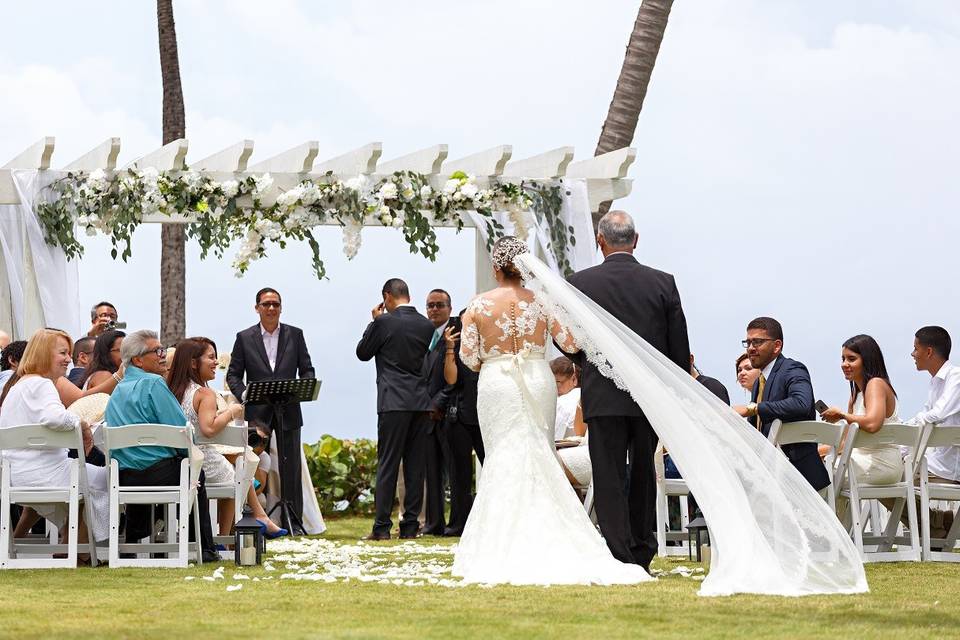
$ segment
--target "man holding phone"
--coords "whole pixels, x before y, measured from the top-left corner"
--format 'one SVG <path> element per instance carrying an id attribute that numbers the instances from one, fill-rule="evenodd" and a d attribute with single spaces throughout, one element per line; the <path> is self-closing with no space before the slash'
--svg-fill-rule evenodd
<path id="1" fill-rule="evenodd" d="M 732 407 L 767 437 L 772 421 L 778 419 L 785 422 L 815 420 L 814 396 L 809 372 L 803 364 L 782 355 L 783 341 L 782 325 L 774 318 L 758 317 L 747 325 L 747 337 L 742 343 L 754 368 L 762 371 L 753 388 L 749 405 Z M 798 471 L 805 477 L 815 490 L 820 491 L 829 485 L 829 478 L 818 452 L 816 443 L 799 443 L 782 446 L 782 451 Z"/>

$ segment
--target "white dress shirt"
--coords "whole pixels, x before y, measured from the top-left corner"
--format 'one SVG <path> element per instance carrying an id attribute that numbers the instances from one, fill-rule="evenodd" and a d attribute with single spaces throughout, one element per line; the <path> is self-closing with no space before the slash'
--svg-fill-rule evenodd
<path id="1" fill-rule="evenodd" d="M 280 328 L 279 323 L 273 333 L 268 332 L 261 323 L 260 327 L 263 345 L 266 352 L 269 364 L 272 370 L 275 370 Z"/>
<path id="2" fill-rule="evenodd" d="M 929 424 L 955 426 L 960 426 L 960 368 L 947 361 L 931 379 L 928 400 L 921 412 L 908 421 L 908 424 Z M 938 477 L 960 482 L 960 447 L 935 447 L 927 449 L 925 456 L 930 473 Z"/>

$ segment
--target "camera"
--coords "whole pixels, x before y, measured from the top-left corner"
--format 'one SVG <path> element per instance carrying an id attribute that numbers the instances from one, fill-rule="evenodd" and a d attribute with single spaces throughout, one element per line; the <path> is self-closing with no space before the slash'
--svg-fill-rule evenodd
<path id="1" fill-rule="evenodd" d="M 107 323 L 106 328 L 108 330 L 121 330 L 127 328 L 127 322 L 121 322 L 112 320 Z"/>

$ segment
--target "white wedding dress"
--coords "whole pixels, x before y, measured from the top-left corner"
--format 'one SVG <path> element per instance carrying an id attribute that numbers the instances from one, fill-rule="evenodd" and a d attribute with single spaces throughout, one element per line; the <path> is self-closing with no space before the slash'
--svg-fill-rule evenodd
<path id="1" fill-rule="evenodd" d="M 564 474 L 554 452 L 554 420 L 557 396 L 555 379 L 544 357 L 547 340 L 551 337 L 572 348 L 572 343 L 560 325 L 551 320 L 543 306 L 527 291 L 518 298 L 511 290 L 500 290 L 490 295 L 473 299 L 464 317 L 460 355 L 467 365 L 480 370 L 477 410 L 486 454 L 477 495 L 455 555 L 453 573 L 469 583 L 510 584 L 631 584 L 654 580 L 641 567 L 614 560 Z"/>

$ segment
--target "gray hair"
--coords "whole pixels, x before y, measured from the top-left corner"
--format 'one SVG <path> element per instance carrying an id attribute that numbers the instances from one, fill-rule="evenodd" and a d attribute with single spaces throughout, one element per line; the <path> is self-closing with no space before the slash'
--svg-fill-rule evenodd
<path id="1" fill-rule="evenodd" d="M 637 237 L 635 226 L 632 217 L 624 211 L 620 210 L 614 210 L 607 213 L 601 218 L 598 224 L 598 235 L 602 235 L 608 245 L 612 247 L 621 247 L 632 246 Z"/>
<path id="2" fill-rule="evenodd" d="M 132 358 L 142 356 L 147 350 L 147 341 L 159 339 L 157 333 L 150 330 L 139 330 L 126 335 L 121 344 L 121 357 L 123 364 L 128 366 L 131 364 Z"/>

